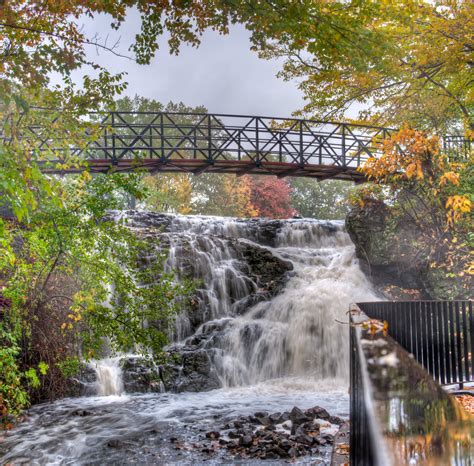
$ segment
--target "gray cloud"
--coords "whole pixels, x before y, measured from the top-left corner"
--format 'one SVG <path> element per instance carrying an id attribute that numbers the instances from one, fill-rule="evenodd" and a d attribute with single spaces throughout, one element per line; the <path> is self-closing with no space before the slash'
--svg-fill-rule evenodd
<path id="1" fill-rule="evenodd" d="M 249 35 L 243 26 L 234 26 L 228 36 L 221 36 L 211 31 L 204 33 L 200 48 L 185 46 L 177 57 L 169 55 L 166 38 L 162 38 L 157 56 L 149 66 L 143 66 L 89 46 L 88 56 L 103 65 L 112 72 L 128 71 L 127 80 L 129 84 L 126 94 L 132 96 L 136 94 L 156 99 L 165 103 L 171 101 L 177 102 L 181 101 L 190 106 L 205 105 L 210 112 L 223 113 L 255 114 L 277 116 L 290 116 L 291 112 L 302 107 L 304 101 L 294 82 L 284 82 L 275 76 L 281 67 L 281 62 L 274 60 L 261 60 L 255 53 L 250 51 Z M 103 42 L 108 35 L 108 43 L 112 44 L 120 36 L 120 46 L 118 51 L 125 54 L 139 28 L 140 23 L 138 14 L 132 11 L 119 31 L 112 31 L 110 27 L 110 18 L 101 15 L 93 19 L 83 19 L 85 33 L 90 37 L 97 33 L 101 36 Z"/>

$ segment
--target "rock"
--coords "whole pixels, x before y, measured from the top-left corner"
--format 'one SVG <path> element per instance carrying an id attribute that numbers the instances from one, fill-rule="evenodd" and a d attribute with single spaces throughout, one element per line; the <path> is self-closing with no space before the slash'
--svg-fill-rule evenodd
<path id="1" fill-rule="evenodd" d="M 89 416 L 93 414 L 93 412 L 85 409 L 78 409 L 71 412 L 71 415 L 75 416 L 86 417 L 84 416 Z"/>
<path id="2" fill-rule="evenodd" d="M 330 416 L 328 420 L 331 424 L 334 424 L 340 426 L 345 422 L 342 418 L 335 416 Z"/>
<path id="3" fill-rule="evenodd" d="M 274 413 L 269 416 L 270 421 L 275 424 L 281 422 L 279 421 L 281 414 L 282 413 Z"/>
<path id="4" fill-rule="evenodd" d="M 116 439 L 112 439 L 108 441 L 106 445 L 111 448 L 118 448 L 122 446 L 122 442 L 120 440 Z"/>
<path id="5" fill-rule="evenodd" d="M 307 410 L 306 411 L 307 416 L 311 418 L 321 419 L 325 420 L 329 420 L 330 416 L 328 412 L 323 408 L 318 406 L 313 407 Z"/>
<path id="6" fill-rule="evenodd" d="M 256 415 L 255 417 L 259 423 L 265 426 L 269 426 L 273 423 L 272 422 L 268 416 L 258 416 Z"/>
<path id="7" fill-rule="evenodd" d="M 122 371 L 122 375 L 124 388 L 127 393 L 136 393 L 159 392 L 161 387 L 161 377 L 159 367 L 155 365 L 154 361 L 150 359 L 142 357 L 129 357 L 121 360 L 120 364 Z"/>
<path id="8" fill-rule="evenodd" d="M 211 363 L 210 357 L 207 351 L 203 350 L 191 350 L 189 351 L 183 350 L 177 358 L 181 361 L 181 366 L 171 363 L 164 365 L 161 369 L 163 382 L 167 391 L 183 392 L 187 391 L 192 392 L 207 391 L 215 389 L 220 387 L 220 382 Z"/>
<path id="9" fill-rule="evenodd" d="M 251 445 L 252 445 L 252 440 L 253 440 L 251 435 L 245 435 L 239 438 L 239 445 L 247 447 Z"/>
<path id="10" fill-rule="evenodd" d="M 290 413 L 289 415 L 289 419 L 291 420 L 294 425 L 298 425 L 308 421 L 310 418 L 300 409 L 296 407 L 294 407 Z"/>
<path id="11" fill-rule="evenodd" d="M 424 234 L 416 223 L 408 216 L 403 217 L 400 213 L 396 213 L 381 201 L 370 201 L 365 204 L 363 208 L 355 207 L 351 209 L 346 218 L 346 228 L 356 248 L 356 253 L 363 271 L 372 281 L 384 297 L 393 300 L 436 299 L 440 300 L 469 299 L 469 292 L 472 286 L 468 286 L 455 273 L 450 277 L 444 269 L 430 267 L 433 259 L 426 255 L 420 253 L 420 244 L 425 243 Z M 436 262 L 442 262 L 447 251 L 441 241 L 436 250 Z"/>
<path id="12" fill-rule="evenodd" d="M 327 444 L 328 442 L 329 444 L 328 440 L 321 436 L 317 436 L 319 437 L 316 437 L 316 441 L 319 445 L 323 446 Z"/>
<path id="13" fill-rule="evenodd" d="M 327 417 L 336 420 L 340 420 L 335 416 L 330 416 L 328 412 L 322 408 L 316 406 L 304 412 L 295 406 L 290 413 L 277 413 L 257 412 L 252 415 L 239 417 L 231 423 L 238 429 L 228 431 L 226 434 L 230 440 L 221 438 L 221 434 L 217 431 L 206 432 L 206 439 L 211 442 L 212 451 L 219 446 L 229 449 L 234 456 L 234 460 L 251 458 L 258 459 L 277 459 L 294 458 L 309 455 L 316 455 L 318 451 L 318 445 L 331 445 L 334 441 L 333 436 L 329 433 L 320 434 L 319 422 L 329 426 L 329 422 L 318 419 Z M 270 420 L 279 420 L 283 417 L 289 419 L 280 424 L 276 424 Z M 228 427 L 231 421 L 228 417 L 222 420 Z M 292 435 L 287 432 L 291 427 Z M 215 440 L 219 438 L 218 446 Z"/>
<path id="14" fill-rule="evenodd" d="M 72 397 L 87 396 L 95 395 L 97 391 L 97 376 L 96 372 L 92 367 L 85 363 L 81 363 L 79 367 L 78 373 L 74 376 L 68 379 L 67 390 L 66 396 Z"/>
<path id="15" fill-rule="evenodd" d="M 293 447 L 289 449 L 288 454 L 290 457 L 294 457 L 299 456 L 298 454 L 298 450 L 294 447 Z"/>

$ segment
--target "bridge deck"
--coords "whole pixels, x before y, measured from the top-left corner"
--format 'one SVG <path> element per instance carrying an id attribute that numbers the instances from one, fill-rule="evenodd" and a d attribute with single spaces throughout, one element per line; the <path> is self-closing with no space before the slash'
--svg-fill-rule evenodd
<path id="1" fill-rule="evenodd" d="M 278 162 L 261 162 L 258 166 L 253 162 L 234 160 L 216 160 L 209 164 L 206 160 L 192 159 L 176 159 L 163 162 L 159 159 L 144 158 L 138 161 L 131 159 L 120 159 L 113 165 L 110 159 L 100 159 L 88 160 L 86 165 L 92 173 L 125 172 L 129 172 L 139 168 L 151 173 L 190 173 L 198 175 L 204 173 L 234 174 L 241 176 L 246 174 L 261 175 L 273 175 L 281 178 L 289 176 L 294 177 L 310 177 L 322 181 L 330 178 L 358 182 L 363 182 L 366 178 L 354 167 L 344 167 L 324 165 L 307 164 L 301 168 L 292 163 Z M 62 169 L 56 166 L 51 168 L 46 165 L 43 171 L 47 173 L 78 173 L 84 171 L 84 167 L 70 167 Z"/>

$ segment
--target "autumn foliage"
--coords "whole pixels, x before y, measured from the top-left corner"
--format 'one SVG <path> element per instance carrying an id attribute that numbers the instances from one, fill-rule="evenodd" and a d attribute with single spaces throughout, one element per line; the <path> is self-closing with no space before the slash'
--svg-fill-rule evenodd
<path id="1" fill-rule="evenodd" d="M 394 225 L 412 225 L 418 233 L 412 245 L 417 254 L 412 260 L 422 260 L 429 264 L 430 268 L 440 271 L 463 289 L 468 291 L 472 284 L 472 275 L 474 275 L 472 210 L 474 199 L 474 172 L 472 155 L 461 157 L 457 154 L 451 154 L 443 152 L 438 138 L 409 128 L 404 128 L 388 140 L 383 141 L 383 151 L 382 156 L 369 158 L 360 170 L 371 183 L 361 188 L 350 200 L 362 210 L 370 203 L 382 203 L 389 212 Z"/>
<path id="2" fill-rule="evenodd" d="M 251 201 L 257 211 L 259 216 L 277 218 L 288 218 L 293 216 L 296 212 L 291 205 L 291 201 L 290 197 L 291 189 L 289 185 L 286 181 L 273 177 L 255 177 L 252 182 Z"/>

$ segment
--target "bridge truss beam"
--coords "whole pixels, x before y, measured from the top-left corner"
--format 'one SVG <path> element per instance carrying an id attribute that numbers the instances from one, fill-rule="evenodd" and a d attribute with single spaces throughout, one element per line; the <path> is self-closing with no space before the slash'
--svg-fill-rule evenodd
<path id="1" fill-rule="evenodd" d="M 396 130 L 382 127 L 308 120 L 273 118 L 268 117 L 196 113 L 147 112 L 108 112 L 89 114 L 84 120 L 84 127 L 74 139 L 75 143 L 64 146 L 54 130 L 55 125 L 33 124 L 27 127 L 21 137 L 29 142 L 46 173 L 72 173 L 83 170 L 74 161 L 84 162 L 91 172 L 131 171 L 139 167 L 152 173 L 163 172 L 206 173 L 263 174 L 283 177 L 287 176 L 310 177 L 321 180 L 331 178 L 361 182 L 365 179 L 358 169 L 369 157 L 378 157 L 381 153 L 381 143 Z M 469 151 L 464 139 L 451 136 L 444 139 L 445 146 Z M 54 122 L 61 117 L 56 115 Z"/>

